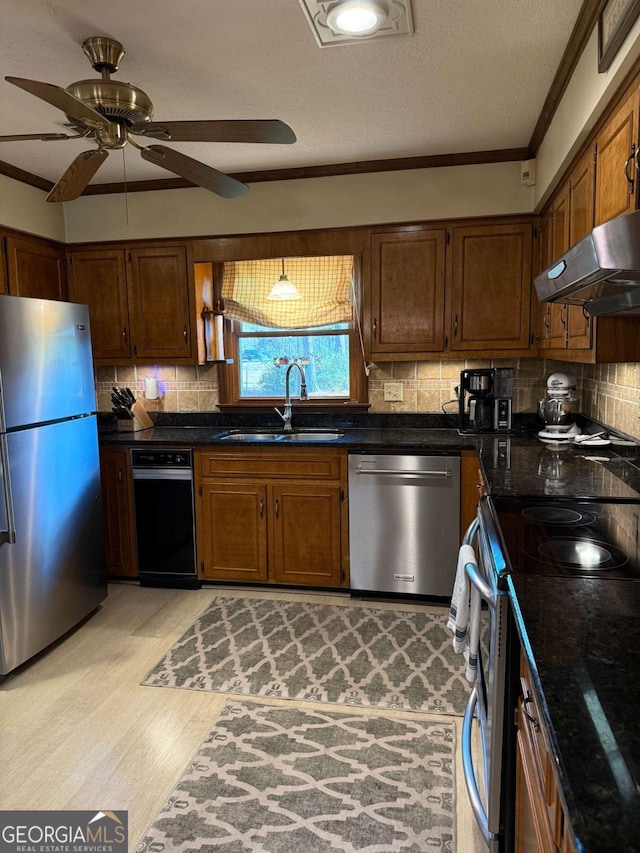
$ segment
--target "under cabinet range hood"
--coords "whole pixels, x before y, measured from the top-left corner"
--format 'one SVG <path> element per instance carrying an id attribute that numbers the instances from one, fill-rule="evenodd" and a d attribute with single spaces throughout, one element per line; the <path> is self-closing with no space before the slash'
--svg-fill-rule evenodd
<path id="1" fill-rule="evenodd" d="M 541 301 L 565 303 L 579 305 L 594 316 L 640 315 L 640 210 L 617 217 L 598 226 L 534 280 L 538 296 Z"/>

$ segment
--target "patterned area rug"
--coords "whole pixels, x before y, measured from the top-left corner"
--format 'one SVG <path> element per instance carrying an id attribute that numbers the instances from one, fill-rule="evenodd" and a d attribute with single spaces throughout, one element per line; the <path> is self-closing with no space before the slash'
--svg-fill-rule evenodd
<path id="1" fill-rule="evenodd" d="M 343 712 L 305 710 L 230 700 L 164 806 L 136 848 L 137 853 L 173 851 L 224 851 L 228 853 L 359 853 L 449 851 L 455 850 L 453 750 L 454 727 L 452 723 L 405 720 Z"/>
<path id="2" fill-rule="evenodd" d="M 399 611 L 356 606 L 323 605 L 289 601 L 218 598 L 147 675 L 142 684 L 282 698 L 463 715 L 470 688 L 463 676 L 463 659 L 452 651 L 451 634 L 445 629 L 447 610 L 431 607 L 418 611 Z"/>

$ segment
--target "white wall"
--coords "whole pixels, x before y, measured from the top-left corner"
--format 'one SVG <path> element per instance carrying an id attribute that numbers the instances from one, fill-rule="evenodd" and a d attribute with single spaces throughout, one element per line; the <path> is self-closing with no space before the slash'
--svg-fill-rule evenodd
<path id="1" fill-rule="evenodd" d="M 67 242 L 78 242 L 300 230 L 446 218 L 527 213 L 533 208 L 533 189 L 521 186 L 519 162 L 389 172 L 252 184 L 249 193 L 238 199 L 226 200 L 202 189 L 169 190 L 118 195 L 86 196 L 64 205 Z"/>
<path id="2" fill-rule="evenodd" d="M 64 242 L 65 234 L 64 212 L 60 204 L 46 204 L 45 199 L 45 192 L 4 176 L 0 174 L 0 224 L 9 227 L 32 234 Z"/>
<path id="3" fill-rule="evenodd" d="M 605 73 L 598 74 L 598 45 L 597 26 L 594 30 L 573 74 L 538 153 L 537 162 L 537 183 L 535 189 L 535 205 L 538 210 L 554 188 L 553 183 L 555 178 L 562 173 L 585 140 L 626 75 L 640 55 L 640 19 L 638 19 L 611 66 Z"/>

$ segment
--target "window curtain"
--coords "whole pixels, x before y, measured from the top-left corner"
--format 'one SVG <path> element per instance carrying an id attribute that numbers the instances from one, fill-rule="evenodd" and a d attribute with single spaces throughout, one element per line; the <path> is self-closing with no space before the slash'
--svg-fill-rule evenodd
<path id="1" fill-rule="evenodd" d="M 282 259 L 225 262 L 221 293 L 224 300 L 226 317 L 270 328 L 293 329 L 331 325 L 336 323 L 351 322 L 353 318 L 353 309 L 351 300 L 354 256 L 327 256 L 323 257 L 297 257 L 284 259 L 284 272 L 301 294 L 302 299 L 287 301 L 270 301 L 266 298 L 282 273 Z"/>

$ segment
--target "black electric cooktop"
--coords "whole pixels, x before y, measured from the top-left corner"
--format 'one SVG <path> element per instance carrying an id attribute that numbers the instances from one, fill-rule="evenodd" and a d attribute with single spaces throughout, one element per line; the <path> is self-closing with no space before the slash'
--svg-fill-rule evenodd
<path id="1" fill-rule="evenodd" d="M 554 501 L 504 498 L 493 501 L 507 549 L 511 572 L 543 576 L 603 578 L 626 580 L 640 580 L 640 558 L 638 547 L 640 504 L 583 502 L 574 500 Z"/>

